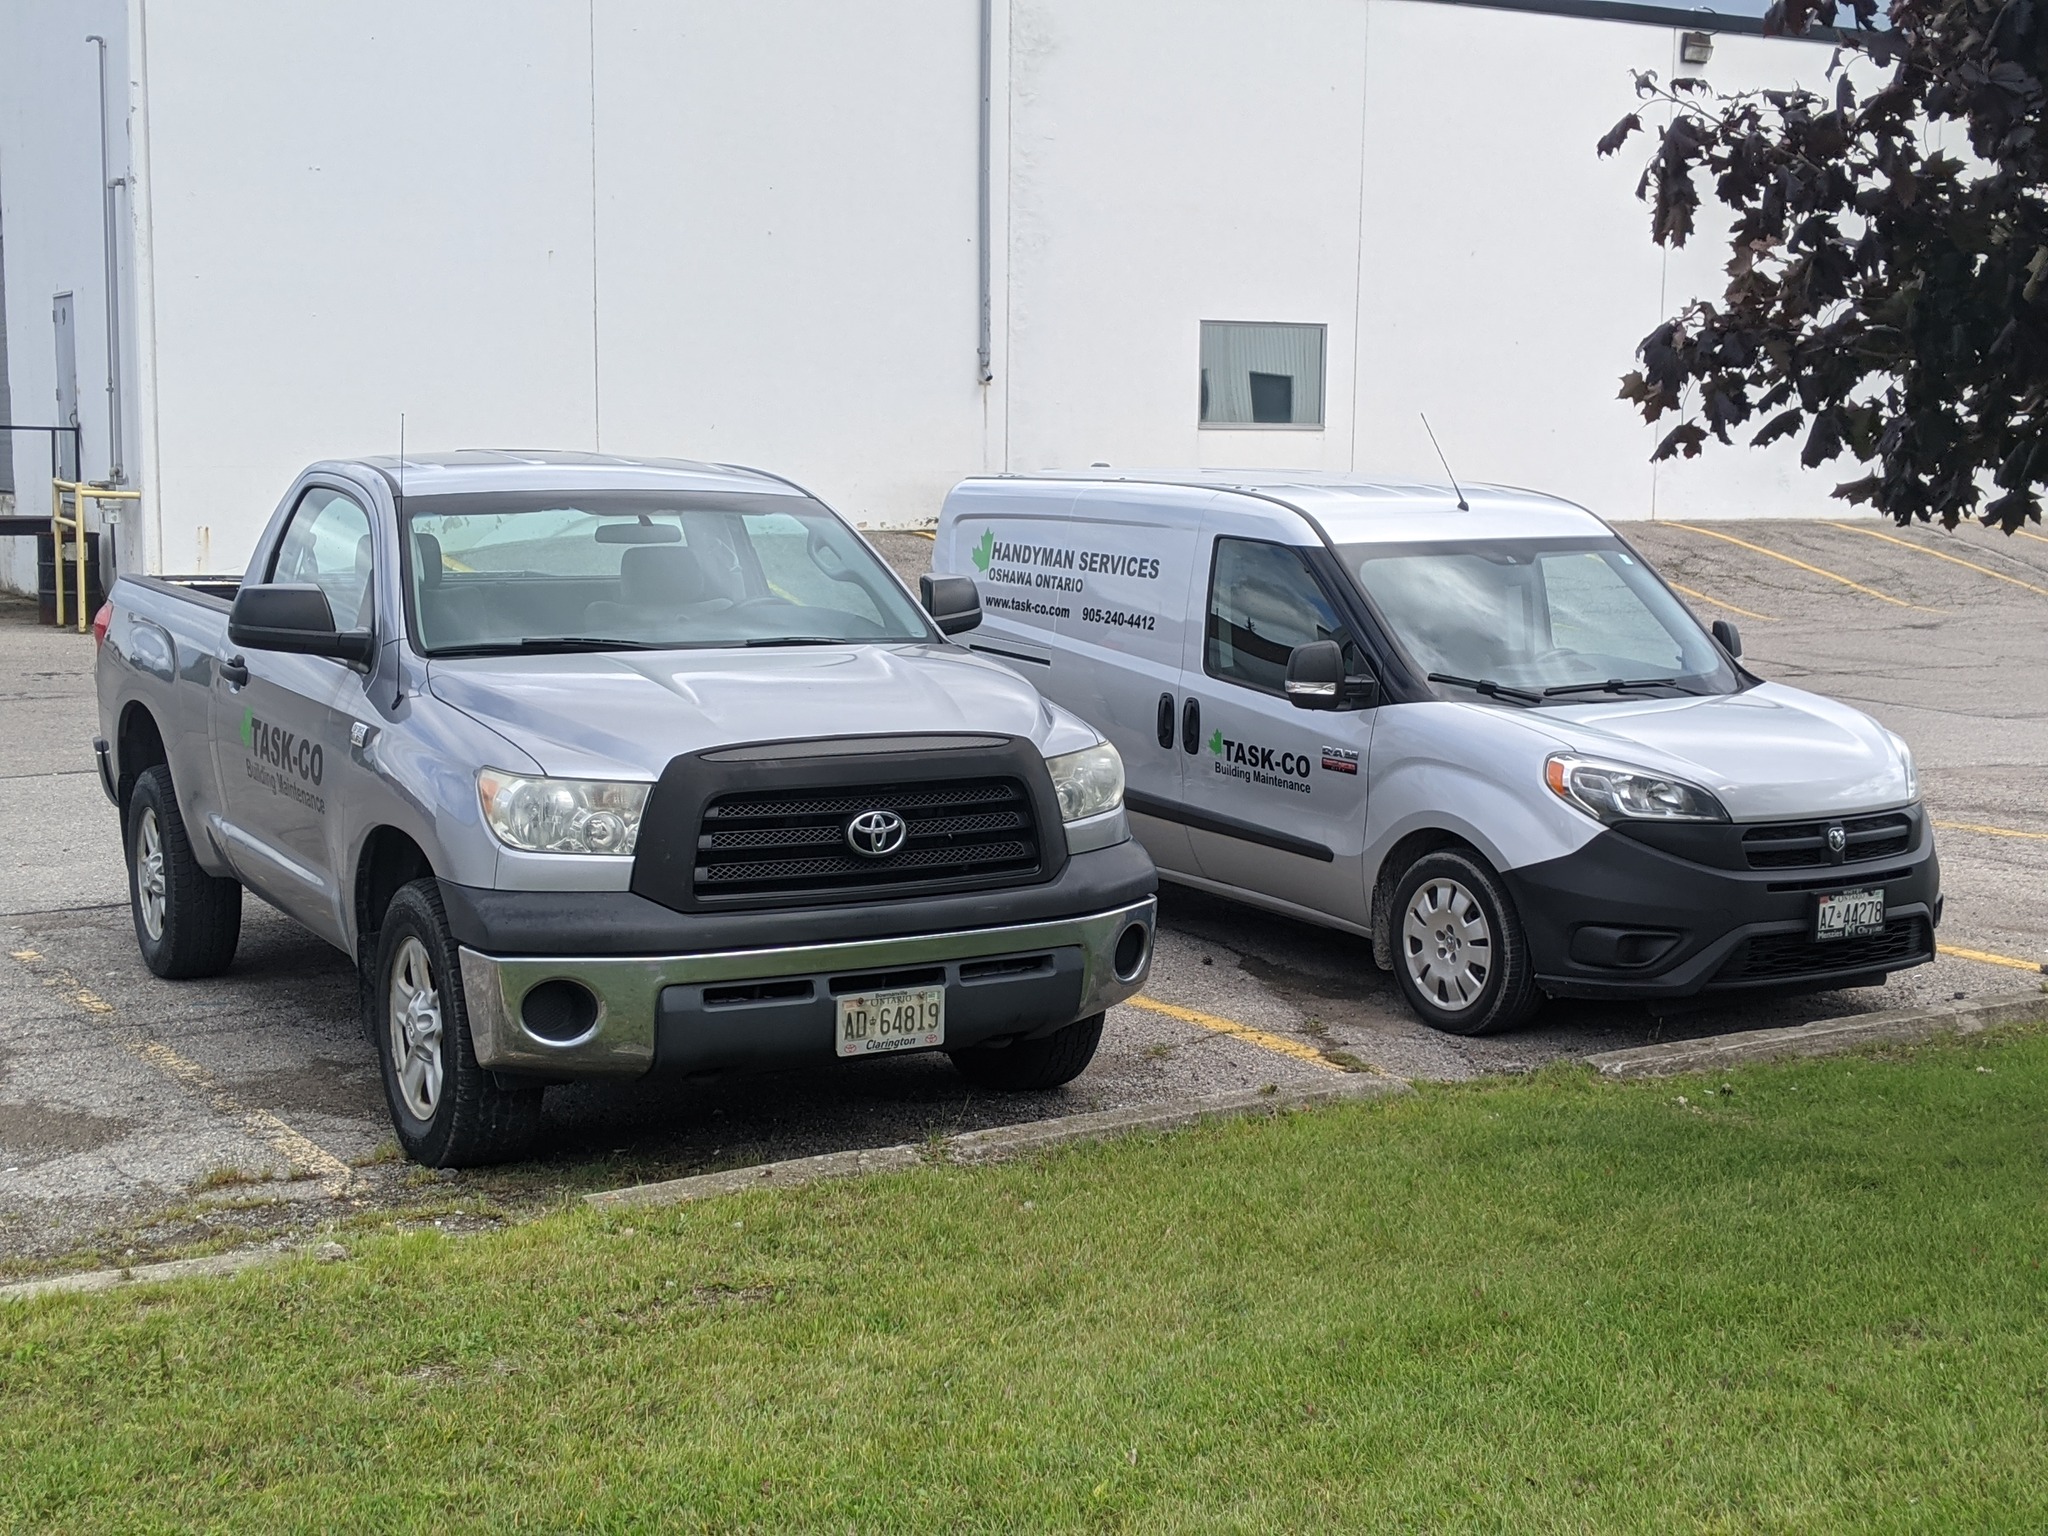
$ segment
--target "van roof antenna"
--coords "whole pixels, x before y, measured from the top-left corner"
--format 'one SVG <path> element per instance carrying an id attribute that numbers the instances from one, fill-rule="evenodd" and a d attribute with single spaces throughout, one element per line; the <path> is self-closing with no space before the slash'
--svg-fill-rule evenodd
<path id="1" fill-rule="evenodd" d="M 1457 498 L 1457 508 L 1461 511 L 1469 511 L 1470 507 L 1442 450 L 1427 420 L 1426 413 L 1419 412 L 1422 422 L 1449 480 Z"/>
<path id="2" fill-rule="evenodd" d="M 398 500 L 402 504 L 404 492 L 403 488 L 406 448 L 406 434 L 405 413 L 400 411 L 399 448 L 397 470 L 397 483 L 396 487 Z"/>

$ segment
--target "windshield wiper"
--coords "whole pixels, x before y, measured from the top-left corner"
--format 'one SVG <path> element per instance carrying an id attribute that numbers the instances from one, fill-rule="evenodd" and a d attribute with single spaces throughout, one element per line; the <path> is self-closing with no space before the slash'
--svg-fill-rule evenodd
<path id="1" fill-rule="evenodd" d="M 1429 681 L 1447 683 L 1468 688 L 1484 696 L 1507 699 L 1530 704 L 1539 704 L 1544 696 L 1533 691 L 1500 684 L 1490 679 L 1474 679 L 1434 672 L 1427 675 Z"/>
<path id="2" fill-rule="evenodd" d="M 1556 686 L 1542 690 L 1545 697 L 1588 692 L 1619 692 L 1625 690 L 1654 687 L 1679 687 L 1678 678 L 1647 678 L 1643 679 L 1610 679 L 1605 681 Z"/>
<path id="3" fill-rule="evenodd" d="M 439 650 L 431 654 L 440 658 L 472 657 L 499 654 L 535 654 L 630 650 L 653 650 L 670 648 L 657 643 L 605 637 L 557 636 L 553 637 L 530 637 L 512 641 L 482 643 Z"/>
<path id="4" fill-rule="evenodd" d="M 787 646 L 834 645 L 854 644 L 858 642 L 842 637 L 806 636 L 785 636 L 781 637 L 760 637 L 748 639 L 741 643 L 747 648 Z"/>

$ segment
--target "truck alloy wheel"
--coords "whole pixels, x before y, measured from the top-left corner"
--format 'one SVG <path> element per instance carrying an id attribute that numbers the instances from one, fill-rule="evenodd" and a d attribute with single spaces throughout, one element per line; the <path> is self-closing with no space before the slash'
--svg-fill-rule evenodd
<path id="1" fill-rule="evenodd" d="M 478 1063 L 468 1028 L 457 946 L 449 929 L 436 881 L 427 877 L 404 885 L 393 897 L 375 939 L 375 1030 L 388 1106 L 400 1145 L 412 1160 L 433 1167 L 469 1167 L 515 1159 L 525 1154 L 540 1126 L 542 1087 L 501 1077 Z"/>
<path id="2" fill-rule="evenodd" d="M 441 1004 L 426 951 L 418 939 L 409 935 L 401 942 L 392 968 L 388 1008 L 392 1058 L 399 1091 L 409 1111 L 421 1121 L 431 1121 L 440 1097 L 443 1076 Z"/>
<path id="3" fill-rule="evenodd" d="M 1530 958 L 1512 902 L 1492 871 L 1473 855 L 1446 849 L 1422 855 L 1396 883 L 1392 913 L 1396 978 L 1413 1011 L 1428 1024 L 1446 1032 L 1469 1035 L 1499 1032 L 1523 1022 L 1541 1001 Z"/>
<path id="4" fill-rule="evenodd" d="M 145 770 L 136 780 L 127 803 L 127 849 L 132 913 L 139 952 L 152 973 L 169 980 L 217 975 L 231 964 L 238 942 L 242 887 L 233 879 L 209 875 L 197 862 L 179 810 L 168 767 L 160 764 Z"/>

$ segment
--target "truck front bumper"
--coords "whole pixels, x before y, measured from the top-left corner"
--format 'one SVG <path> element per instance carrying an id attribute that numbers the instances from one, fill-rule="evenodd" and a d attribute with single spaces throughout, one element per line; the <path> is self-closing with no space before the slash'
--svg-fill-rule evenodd
<path id="1" fill-rule="evenodd" d="M 468 1022 L 478 1062 L 491 1070 L 558 1078 L 637 1076 L 653 1071 L 700 1072 L 795 1065 L 836 1059 L 835 996 L 887 987 L 944 985 L 947 1049 L 1048 1033 L 1101 1011 L 1139 991 L 1150 968 L 1156 903 L 1148 897 L 1085 915 L 961 931 L 658 956 L 495 956 L 465 945 L 460 950 Z"/>

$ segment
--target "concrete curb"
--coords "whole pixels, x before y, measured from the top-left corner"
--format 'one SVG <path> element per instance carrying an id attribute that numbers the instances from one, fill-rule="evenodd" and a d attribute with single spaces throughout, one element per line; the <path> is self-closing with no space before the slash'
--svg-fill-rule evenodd
<path id="1" fill-rule="evenodd" d="M 1968 1002 L 1832 1018 L 1788 1028 L 1740 1032 L 1594 1054 L 1581 1059 L 1605 1077 L 1624 1079 L 1709 1071 L 1751 1062 L 1840 1053 L 1868 1044 L 1911 1043 L 1945 1033 L 1967 1036 L 2001 1024 L 2048 1016 L 2048 996 L 2038 990 L 2003 994 Z"/>
<path id="2" fill-rule="evenodd" d="M 32 1299 L 43 1295 L 96 1293 L 138 1285 L 198 1277 L 231 1275 L 292 1256 L 297 1249 L 265 1248 L 73 1274 L 0 1286 L 0 1301 Z"/>
<path id="3" fill-rule="evenodd" d="M 1358 1073 L 1314 1088 L 1263 1093 L 1256 1090 L 1209 1096 L 1174 1103 L 1067 1116 L 964 1133 L 925 1146 L 903 1145 L 827 1154 L 587 1194 L 584 1202 L 599 1209 L 671 1206 L 753 1189 L 794 1187 L 826 1180 L 902 1170 L 928 1163 L 984 1164 L 1060 1145 L 1181 1127 L 1205 1120 L 1281 1111 L 1329 1102 L 1377 1097 L 1409 1091 L 1405 1080 Z"/>

